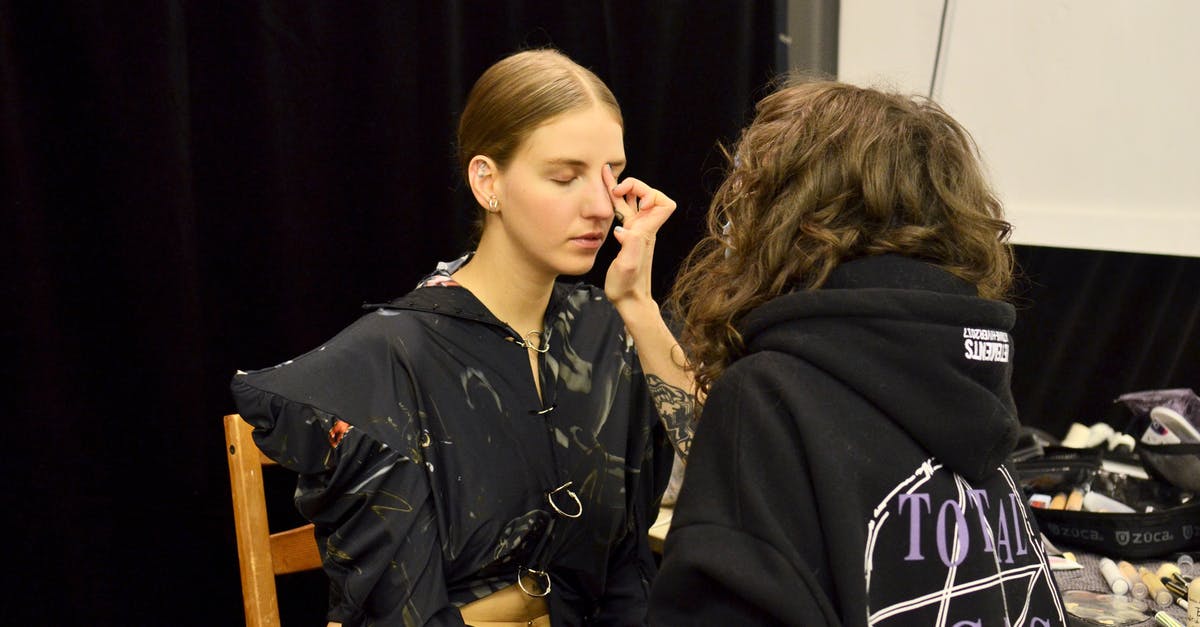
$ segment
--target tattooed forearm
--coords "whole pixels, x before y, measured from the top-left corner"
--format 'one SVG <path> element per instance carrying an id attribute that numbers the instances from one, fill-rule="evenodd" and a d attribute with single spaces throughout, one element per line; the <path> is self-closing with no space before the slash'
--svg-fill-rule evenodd
<path id="1" fill-rule="evenodd" d="M 682 459 L 686 462 L 694 432 L 693 415 L 695 404 L 695 397 L 683 389 L 666 383 L 662 378 L 648 373 L 646 379 L 648 383 L 651 397 L 670 438 Z"/>

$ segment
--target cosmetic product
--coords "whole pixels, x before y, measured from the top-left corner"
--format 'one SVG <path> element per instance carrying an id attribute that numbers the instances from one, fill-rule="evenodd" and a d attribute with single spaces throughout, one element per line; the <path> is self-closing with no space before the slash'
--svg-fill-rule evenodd
<path id="1" fill-rule="evenodd" d="M 1158 611 L 1154 617 L 1157 624 L 1163 627 L 1185 627 L 1178 620 L 1171 616 L 1165 611 Z"/>
<path id="2" fill-rule="evenodd" d="M 1122 560 L 1118 562 L 1118 568 L 1129 583 L 1129 589 L 1132 597 L 1136 599 L 1142 599 L 1146 598 L 1148 594 L 1148 590 L 1146 586 L 1141 580 L 1137 570 L 1128 561 Z"/>
<path id="3" fill-rule="evenodd" d="M 1090 491 L 1082 497 L 1082 510 L 1092 512 L 1125 513 L 1133 513 L 1136 511 L 1124 503 L 1112 498 L 1094 491 Z"/>
<path id="4" fill-rule="evenodd" d="M 1083 497 L 1083 492 L 1079 489 L 1073 489 L 1067 499 L 1065 505 L 1065 509 L 1069 511 L 1079 511 L 1082 509 Z"/>
<path id="5" fill-rule="evenodd" d="M 1107 444 L 1109 438 L 1114 435 L 1114 429 L 1106 423 L 1102 422 L 1097 422 L 1089 428 L 1087 439 L 1084 445 L 1085 448 L 1090 448 L 1098 446 L 1102 444 Z"/>
<path id="6" fill-rule="evenodd" d="M 1156 577 L 1161 578 L 1173 579 L 1173 575 L 1182 575 L 1180 568 L 1176 564 L 1169 562 L 1162 562 L 1155 572 Z"/>
<path id="7" fill-rule="evenodd" d="M 1112 627 L 1143 625 L 1150 615 L 1147 605 L 1144 601 L 1107 593 L 1096 593 L 1088 591 L 1072 590 L 1062 592 L 1063 605 L 1072 619 L 1068 624 L 1073 625 L 1106 625 Z"/>
<path id="8" fill-rule="evenodd" d="M 1144 567 L 1139 567 L 1139 573 L 1142 581 L 1147 588 L 1149 598 L 1155 602 L 1160 607 L 1167 607 L 1173 603 L 1174 598 L 1157 577 L 1150 571 Z"/>
<path id="9" fill-rule="evenodd" d="M 1187 613 L 1187 627 L 1200 627 L 1200 577 L 1194 577 L 1188 588 Z"/>
<path id="10" fill-rule="evenodd" d="M 1076 561 L 1065 556 L 1057 556 L 1051 555 L 1047 557 L 1047 562 L 1052 571 L 1070 571 L 1083 569 L 1083 566 Z"/>
<path id="11" fill-rule="evenodd" d="M 1131 434 L 1114 434 L 1108 441 L 1108 447 L 1110 451 L 1131 454 L 1136 446 L 1136 441 Z"/>
<path id="12" fill-rule="evenodd" d="M 1090 429 L 1085 425 L 1076 422 L 1071 424 L 1067 434 L 1061 441 L 1062 446 L 1070 448 L 1081 448 L 1085 447 L 1090 436 Z"/>
<path id="13" fill-rule="evenodd" d="M 1099 563 L 1101 573 L 1113 593 L 1119 595 L 1126 595 L 1129 591 L 1129 584 L 1123 576 L 1114 561 L 1109 558 L 1102 558 Z"/>

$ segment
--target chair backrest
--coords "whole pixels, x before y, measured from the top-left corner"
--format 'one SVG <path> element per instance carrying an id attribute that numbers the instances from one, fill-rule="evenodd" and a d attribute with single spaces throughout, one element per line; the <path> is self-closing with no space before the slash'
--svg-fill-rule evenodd
<path id="1" fill-rule="evenodd" d="M 231 484 L 245 614 L 247 627 L 278 627 L 280 623 L 275 583 L 275 575 L 318 569 L 322 566 L 312 524 L 274 533 L 269 532 L 262 468 L 276 464 L 258 450 L 252 438 L 253 428 L 236 413 L 223 417 Z"/>

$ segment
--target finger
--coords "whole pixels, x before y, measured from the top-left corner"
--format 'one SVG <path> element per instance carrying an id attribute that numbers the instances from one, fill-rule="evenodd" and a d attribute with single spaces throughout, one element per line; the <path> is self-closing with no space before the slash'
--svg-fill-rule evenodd
<path id="1" fill-rule="evenodd" d="M 637 197 L 643 196 L 652 189 L 648 184 L 634 177 L 627 177 L 617 184 L 613 191 L 624 196 L 632 194 Z"/>
<path id="2" fill-rule="evenodd" d="M 654 244 L 654 234 L 640 233 L 627 228 L 619 227 L 613 231 L 620 247 L 610 266 L 609 276 L 614 272 L 634 282 L 627 284 L 636 289 L 642 289 L 650 293 Z M 633 283 L 641 283 L 640 287 Z"/>
<path id="3" fill-rule="evenodd" d="M 610 164 L 606 163 L 602 169 L 602 183 L 609 189 L 610 201 L 612 203 L 617 222 L 619 224 L 623 224 L 627 216 L 631 213 L 629 205 L 623 197 L 618 196 L 615 192 L 618 183 Z"/>
<path id="4" fill-rule="evenodd" d="M 627 229 L 631 228 L 642 234 L 651 235 L 656 234 L 670 215 L 670 211 L 661 207 L 651 206 L 640 210 L 635 213 L 632 220 L 626 220 L 625 225 Z"/>
<path id="5" fill-rule="evenodd" d="M 646 244 L 646 237 L 624 227 L 614 228 L 614 236 L 621 245 L 612 263 L 623 272 L 633 274 L 641 263 Z"/>
<path id="6" fill-rule="evenodd" d="M 644 190 L 639 189 L 637 194 L 638 200 L 639 209 L 660 208 L 673 212 L 677 204 L 668 196 L 660 190 L 646 186 Z"/>
<path id="7" fill-rule="evenodd" d="M 652 193 L 641 199 L 641 208 L 634 213 L 635 220 L 632 226 L 627 220 L 626 227 L 635 226 L 639 231 L 647 233 L 656 233 L 672 214 L 676 207 L 675 202 L 661 192 L 652 189 Z"/>
<path id="8" fill-rule="evenodd" d="M 630 177 L 624 180 L 614 191 L 624 193 L 626 202 L 640 210 L 656 207 L 663 207 L 669 211 L 673 211 L 675 207 L 675 202 L 662 192 L 635 178 Z"/>
<path id="9" fill-rule="evenodd" d="M 624 193 L 617 193 L 620 186 L 617 182 L 610 166 L 606 164 L 602 171 L 602 180 L 609 189 L 610 200 L 613 204 L 613 208 L 619 222 L 623 224 L 631 218 L 636 212 L 636 203 L 631 203 Z"/>
<path id="10" fill-rule="evenodd" d="M 629 208 L 624 213 L 625 219 L 623 223 L 626 227 L 633 227 L 642 208 L 650 206 L 640 198 L 653 190 L 650 186 L 636 178 L 628 177 L 612 189 L 614 195 L 619 195 L 624 206 Z"/>
<path id="11" fill-rule="evenodd" d="M 602 180 L 606 187 L 611 190 L 618 185 L 617 179 L 612 169 L 611 165 L 606 163 L 602 171 Z"/>

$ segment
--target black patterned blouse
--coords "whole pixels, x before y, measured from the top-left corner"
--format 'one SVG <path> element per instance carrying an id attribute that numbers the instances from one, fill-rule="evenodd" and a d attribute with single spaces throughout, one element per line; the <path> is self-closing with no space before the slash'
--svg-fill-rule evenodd
<path id="1" fill-rule="evenodd" d="M 461 261 L 443 265 L 416 290 L 369 313 L 319 348 L 277 366 L 235 376 L 231 385 L 239 412 L 255 427 L 255 440 L 267 455 L 300 474 L 295 503 L 314 525 L 334 600 L 328 619 L 351 625 L 462 625 L 457 607 L 516 581 L 518 572 L 547 588 L 553 624 L 641 624 L 654 565 L 645 538 L 670 471 L 672 450 L 649 397 L 634 347 L 619 316 L 600 290 L 584 284 L 556 284 L 546 315 L 540 357 L 540 399 L 522 338 L 495 317 L 470 293 L 448 278 Z"/>

